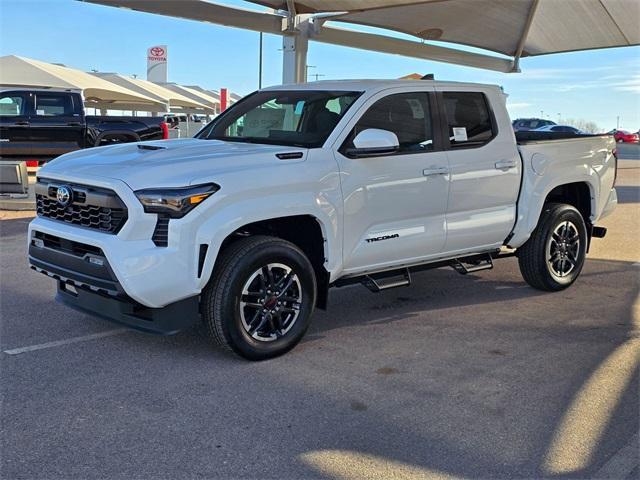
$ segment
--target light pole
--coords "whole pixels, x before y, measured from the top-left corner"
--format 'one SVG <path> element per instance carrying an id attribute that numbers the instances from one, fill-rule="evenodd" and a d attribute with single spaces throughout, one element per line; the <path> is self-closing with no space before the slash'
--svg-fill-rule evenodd
<path id="1" fill-rule="evenodd" d="M 308 73 L 309 68 L 316 68 L 316 66 L 310 65 L 306 65 L 305 70 L 305 82 L 307 82 L 309 74 Z"/>
<path id="2" fill-rule="evenodd" d="M 258 77 L 259 89 L 261 89 L 262 85 L 262 81 L 263 59 L 263 32 L 259 32 L 259 70 Z"/>

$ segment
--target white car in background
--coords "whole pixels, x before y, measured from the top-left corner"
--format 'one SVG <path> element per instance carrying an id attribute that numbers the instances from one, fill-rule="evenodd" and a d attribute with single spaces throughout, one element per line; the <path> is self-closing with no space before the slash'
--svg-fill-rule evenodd
<path id="1" fill-rule="evenodd" d="M 572 126 L 566 125 L 545 125 L 545 126 L 538 128 L 532 131 L 541 132 L 547 132 L 564 133 L 583 134 L 582 131 Z"/>

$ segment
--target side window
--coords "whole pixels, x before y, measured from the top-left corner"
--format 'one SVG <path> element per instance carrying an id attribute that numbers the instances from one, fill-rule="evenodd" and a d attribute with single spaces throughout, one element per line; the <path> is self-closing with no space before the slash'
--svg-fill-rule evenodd
<path id="1" fill-rule="evenodd" d="M 17 116 L 24 115 L 24 106 L 25 104 L 24 97 L 20 95 L 8 94 L 8 95 L 0 97 L 0 116 Z"/>
<path id="2" fill-rule="evenodd" d="M 399 153 L 406 153 L 433 150 L 433 137 L 429 104 L 429 98 L 427 92 L 412 92 L 392 95 L 380 99 L 367 110 L 355 126 L 348 139 L 347 145 L 352 145 L 353 138 L 361 131 L 372 128 L 390 131 L 396 134 L 400 145 Z"/>
<path id="3" fill-rule="evenodd" d="M 45 93 L 47 94 L 36 94 L 36 116 L 70 116 L 74 114 L 73 102 L 70 95 L 62 95 Z"/>
<path id="4" fill-rule="evenodd" d="M 490 112 L 488 106 L 485 96 L 479 92 L 444 92 L 443 95 L 445 104 L 449 135 L 452 148 L 478 146 L 488 142 L 497 133 L 493 129 Z"/>

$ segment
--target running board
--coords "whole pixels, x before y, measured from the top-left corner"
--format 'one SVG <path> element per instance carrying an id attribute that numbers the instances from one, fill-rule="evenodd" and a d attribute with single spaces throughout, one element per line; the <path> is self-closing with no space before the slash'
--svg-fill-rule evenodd
<path id="1" fill-rule="evenodd" d="M 363 278 L 361 283 L 372 292 L 376 293 L 393 288 L 411 285 L 411 276 L 408 268 L 400 272 L 396 271 L 374 275 L 367 275 Z"/>
<path id="2" fill-rule="evenodd" d="M 366 273 L 349 277 L 341 278 L 329 285 L 333 287 L 340 287 L 357 284 L 362 284 L 371 291 L 376 293 L 387 289 L 411 285 L 411 273 L 438 268 L 447 267 L 452 267 L 461 274 L 465 274 L 482 270 L 493 268 L 493 258 L 503 258 L 515 256 L 515 252 L 504 253 L 497 249 L 488 252 L 469 255 L 465 257 L 441 260 L 383 271 Z"/>
<path id="3" fill-rule="evenodd" d="M 478 271 L 492 269 L 494 265 L 492 257 L 489 253 L 486 256 L 475 259 L 472 261 L 467 261 L 456 259 L 450 264 L 452 268 L 459 273 L 464 275 Z"/>

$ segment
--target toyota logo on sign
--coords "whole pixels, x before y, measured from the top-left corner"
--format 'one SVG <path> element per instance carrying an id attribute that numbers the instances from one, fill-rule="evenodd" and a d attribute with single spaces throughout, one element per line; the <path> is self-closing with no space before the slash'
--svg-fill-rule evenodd
<path id="1" fill-rule="evenodd" d="M 154 47 L 150 49 L 151 56 L 160 57 L 164 56 L 165 52 L 165 51 L 163 48 L 159 47 Z"/>

